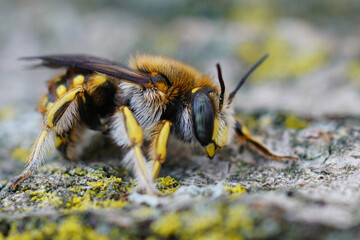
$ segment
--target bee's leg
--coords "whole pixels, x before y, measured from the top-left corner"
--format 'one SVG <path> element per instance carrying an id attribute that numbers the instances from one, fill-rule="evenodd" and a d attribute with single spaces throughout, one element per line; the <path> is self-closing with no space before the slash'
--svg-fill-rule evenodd
<path id="1" fill-rule="evenodd" d="M 31 176 L 36 169 L 40 166 L 48 152 L 53 149 L 54 145 L 54 138 L 57 133 L 59 134 L 64 131 L 68 131 L 79 118 L 78 109 L 78 103 L 83 95 L 84 92 L 82 88 L 74 88 L 67 93 L 61 98 L 55 102 L 44 117 L 43 126 L 43 130 L 35 141 L 28 159 L 28 164 L 26 168 L 16 179 L 9 188 L 14 189 L 24 180 Z"/>
<path id="2" fill-rule="evenodd" d="M 153 141 L 151 142 L 150 157 L 152 159 L 153 163 L 152 176 L 154 180 L 156 179 L 160 170 L 161 166 L 161 165 L 165 160 L 167 152 L 167 144 L 171 128 L 172 123 L 171 122 L 167 120 L 162 120 L 164 121 L 159 122 L 152 133 L 151 134 L 153 137 Z"/>
<path id="3" fill-rule="evenodd" d="M 134 171 L 135 175 L 139 182 L 141 187 L 144 187 L 148 193 L 157 195 L 158 193 L 154 186 L 151 175 L 147 168 L 146 164 L 146 160 L 142 153 L 141 148 L 143 141 L 143 131 L 141 126 L 136 119 L 133 114 L 129 107 L 125 106 L 121 106 L 115 113 L 110 120 L 110 128 L 109 133 L 117 145 L 124 147 L 131 147 L 125 158 L 124 162 L 130 164 L 134 167 Z"/>
<path id="4" fill-rule="evenodd" d="M 69 153 L 70 151 L 68 150 L 72 149 L 70 146 L 72 142 L 70 140 L 68 131 L 63 133 L 59 134 L 56 134 L 55 142 L 55 146 L 58 151 L 59 151 L 63 158 L 68 159 L 66 160 L 71 160 L 72 158 Z"/>
<path id="5" fill-rule="evenodd" d="M 15 189 L 22 182 L 29 177 L 32 176 L 33 172 L 37 169 L 42 162 L 46 154 L 52 149 L 53 145 L 53 141 L 54 133 L 47 129 L 44 129 L 40 134 L 35 141 L 30 154 L 27 161 L 28 163 L 26 169 L 17 177 L 15 181 L 13 181 L 10 187 L 11 189 Z"/>
<path id="6" fill-rule="evenodd" d="M 243 124 L 236 120 L 236 124 L 235 128 L 237 136 L 240 142 L 244 142 L 250 145 L 265 156 L 266 157 L 276 160 L 281 161 L 286 161 L 290 160 L 293 161 L 297 160 L 297 157 L 293 156 L 280 156 L 273 153 L 262 143 L 251 135 L 248 130 Z"/>
<path id="7" fill-rule="evenodd" d="M 81 134 L 84 130 L 84 126 L 81 124 L 74 124 L 74 126 L 68 131 L 56 135 L 55 146 L 60 153 L 63 157 L 64 158 L 68 160 L 73 160 L 76 155 L 76 145 L 80 140 L 81 142 Z"/>

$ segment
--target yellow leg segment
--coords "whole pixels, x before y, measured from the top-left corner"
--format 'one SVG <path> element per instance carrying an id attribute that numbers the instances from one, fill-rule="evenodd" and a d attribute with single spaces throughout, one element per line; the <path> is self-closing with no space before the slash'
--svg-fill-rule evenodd
<path id="1" fill-rule="evenodd" d="M 122 107 L 121 109 L 125 117 L 125 125 L 127 129 L 128 137 L 130 140 L 132 145 L 141 144 L 143 141 L 143 133 L 142 128 L 138 122 L 135 118 L 131 110 L 127 107 Z"/>
<path id="2" fill-rule="evenodd" d="M 43 130 L 34 143 L 31 153 L 28 159 L 28 164 L 26 168 L 16 179 L 11 185 L 10 188 L 14 189 L 24 180 L 31 176 L 36 169 L 40 166 L 46 156 L 52 148 L 54 144 L 56 133 L 60 134 L 73 126 L 74 124 L 79 118 L 78 113 L 79 115 L 78 107 L 77 96 L 83 96 L 84 89 L 79 87 L 80 88 L 75 88 L 66 93 L 58 100 L 53 104 L 47 113 L 44 118 Z"/>
<path id="3" fill-rule="evenodd" d="M 121 106 L 120 110 L 123 114 L 126 131 L 130 146 L 134 152 L 135 161 L 134 163 L 135 167 L 134 168 L 136 172 L 135 173 L 140 182 L 149 194 L 153 194 L 157 195 L 159 194 L 156 190 L 153 183 L 151 175 L 147 168 L 145 159 L 142 153 L 141 148 L 143 141 L 143 133 L 141 125 L 137 121 L 129 107 L 125 106 Z"/>
<path id="4" fill-rule="evenodd" d="M 172 123 L 167 120 L 165 120 L 160 123 L 159 131 L 155 136 L 153 144 L 155 153 L 154 159 L 153 171 L 152 173 L 153 179 L 156 179 L 160 170 L 161 166 L 161 165 L 165 160 L 167 152 L 167 144 L 171 128 Z"/>
<path id="5" fill-rule="evenodd" d="M 15 189 L 18 184 L 19 184 L 26 179 L 31 176 L 40 163 L 44 156 L 47 152 L 46 138 L 49 134 L 49 130 L 44 130 L 38 137 L 35 142 L 32 148 L 32 151 L 28 159 L 28 164 L 26 168 L 22 173 L 22 174 L 18 176 L 16 180 L 12 183 L 10 187 L 11 189 Z"/>
<path id="6" fill-rule="evenodd" d="M 83 89 L 81 88 L 74 88 L 67 93 L 62 97 L 54 103 L 47 113 L 46 116 L 47 125 L 51 128 L 53 128 L 62 116 L 62 113 L 63 115 L 65 109 L 63 109 L 63 108 L 72 102 L 78 94 L 83 93 Z"/>
<path id="7" fill-rule="evenodd" d="M 251 136 L 250 132 L 248 130 L 242 123 L 238 122 L 236 124 L 236 130 L 237 136 L 240 142 L 244 142 L 252 146 L 258 151 L 266 157 L 269 158 L 279 161 L 296 161 L 298 158 L 294 156 L 280 156 L 273 153 L 261 142 L 255 138 Z"/>

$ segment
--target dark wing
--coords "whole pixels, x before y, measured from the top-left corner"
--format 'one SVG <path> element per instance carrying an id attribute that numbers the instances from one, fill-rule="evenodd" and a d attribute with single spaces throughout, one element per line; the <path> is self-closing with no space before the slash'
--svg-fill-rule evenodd
<path id="1" fill-rule="evenodd" d="M 29 57 L 24 57 L 20 60 L 41 60 L 43 61 L 41 65 L 55 68 L 60 67 L 70 67 L 94 71 L 105 74 L 111 76 L 123 79 L 137 84 L 144 85 L 152 81 L 150 75 L 146 73 L 140 72 L 132 69 L 122 64 L 96 57 L 85 55 L 74 55 L 71 54 L 67 55 L 52 55 Z"/>

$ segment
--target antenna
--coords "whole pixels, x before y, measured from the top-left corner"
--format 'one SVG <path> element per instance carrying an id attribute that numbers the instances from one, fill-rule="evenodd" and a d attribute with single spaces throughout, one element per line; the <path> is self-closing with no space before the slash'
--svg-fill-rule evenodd
<path id="1" fill-rule="evenodd" d="M 237 92 L 242 86 L 252 72 L 270 55 L 266 54 L 264 56 L 253 65 L 243 77 L 239 83 L 238 84 L 234 91 L 230 93 L 228 102 L 231 103 Z"/>
<path id="2" fill-rule="evenodd" d="M 219 99 L 219 110 L 221 111 L 223 104 L 224 99 L 225 87 L 224 80 L 223 80 L 221 68 L 219 63 L 216 64 L 218 75 L 218 79 L 220 84 L 221 90 L 220 96 Z"/>

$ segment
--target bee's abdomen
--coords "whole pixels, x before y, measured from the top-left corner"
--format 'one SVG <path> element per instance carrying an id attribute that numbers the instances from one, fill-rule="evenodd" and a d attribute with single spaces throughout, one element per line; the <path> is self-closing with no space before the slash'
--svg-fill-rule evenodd
<path id="1" fill-rule="evenodd" d="M 53 79 L 48 82 L 48 92 L 41 100 L 37 108 L 38 111 L 45 115 L 47 112 L 52 106 L 56 101 L 69 91 L 75 87 L 83 84 L 87 82 L 88 80 L 88 75 L 77 73 L 69 74 L 70 71 L 67 72 Z"/>

